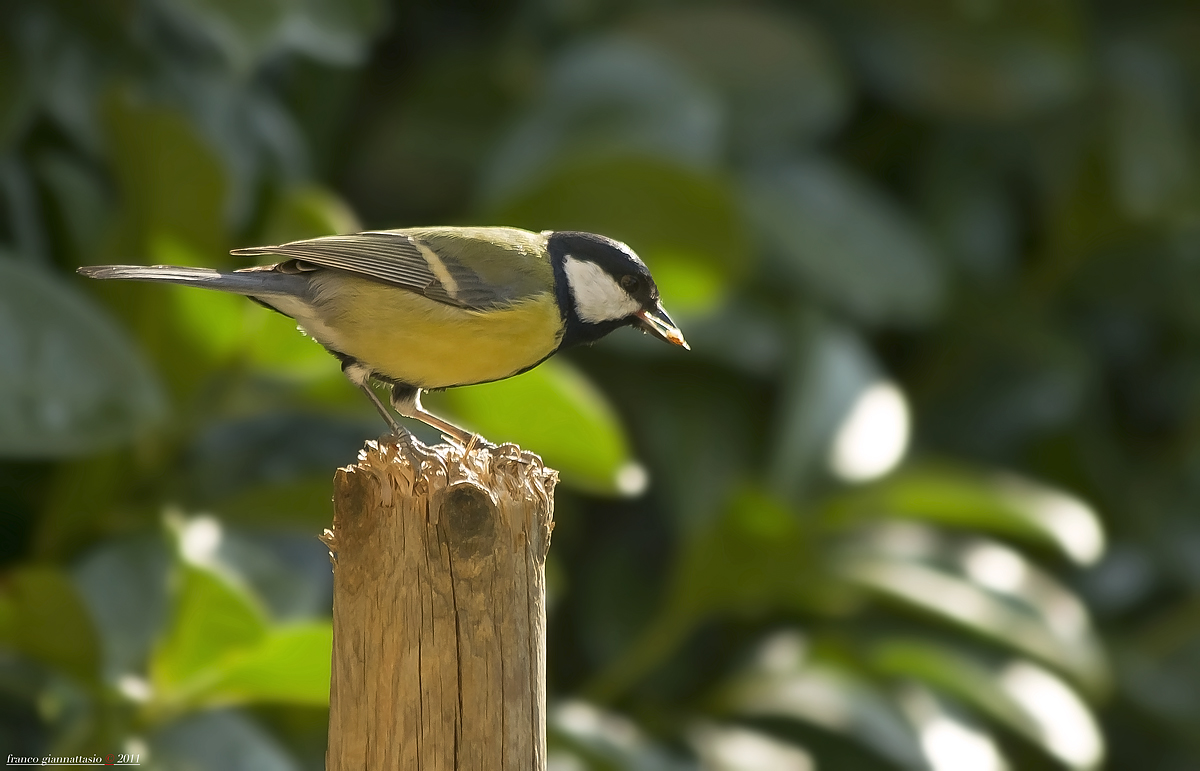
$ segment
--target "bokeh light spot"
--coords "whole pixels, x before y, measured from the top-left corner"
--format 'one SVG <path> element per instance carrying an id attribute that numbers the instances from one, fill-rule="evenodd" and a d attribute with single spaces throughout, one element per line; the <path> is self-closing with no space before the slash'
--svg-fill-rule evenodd
<path id="1" fill-rule="evenodd" d="M 836 433 L 829 457 L 829 465 L 834 474 L 845 481 L 860 482 L 880 477 L 892 470 L 901 460 L 908 445 L 910 429 L 910 414 L 908 405 L 900 389 L 890 382 L 877 382 L 861 393 Z"/>

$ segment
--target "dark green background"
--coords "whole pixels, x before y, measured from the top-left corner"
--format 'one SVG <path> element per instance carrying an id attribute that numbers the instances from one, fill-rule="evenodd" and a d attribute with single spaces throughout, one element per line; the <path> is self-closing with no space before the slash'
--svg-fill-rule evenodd
<path id="1" fill-rule="evenodd" d="M 164 286 L 89 284 L 75 266 L 114 262 L 240 266 L 227 249 L 361 228 L 473 223 L 595 230 L 629 242 L 648 262 L 694 350 L 689 355 L 626 330 L 512 381 L 434 396 L 429 403 L 498 441 L 517 440 L 563 472 L 550 565 L 549 675 L 553 769 L 951 769 L 1096 767 L 1095 725 L 1108 769 L 1200 770 L 1200 7 L 1193 2 L 1025 0 L 813 0 L 808 2 L 241 0 L 7 0 L 0 12 L 0 754 L 140 752 L 147 768 L 307 770 L 322 767 L 329 659 L 329 562 L 315 536 L 330 520 L 331 475 L 384 427 L 329 357 L 285 320 L 241 299 Z M 829 445 L 860 393 L 883 378 L 899 385 L 912 409 L 912 442 L 902 464 L 884 479 L 852 485 L 828 471 Z M 644 496 L 623 496 L 642 464 L 651 482 Z"/>

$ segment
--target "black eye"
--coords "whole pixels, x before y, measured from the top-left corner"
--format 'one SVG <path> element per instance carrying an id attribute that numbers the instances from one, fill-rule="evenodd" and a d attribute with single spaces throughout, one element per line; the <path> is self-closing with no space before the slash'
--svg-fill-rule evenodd
<path id="1" fill-rule="evenodd" d="M 633 275 L 625 275 L 620 280 L 621 287 L 626 291 L 631 294 L 635 293 L 640 288 L 641 283 L 638 277 Z"/>

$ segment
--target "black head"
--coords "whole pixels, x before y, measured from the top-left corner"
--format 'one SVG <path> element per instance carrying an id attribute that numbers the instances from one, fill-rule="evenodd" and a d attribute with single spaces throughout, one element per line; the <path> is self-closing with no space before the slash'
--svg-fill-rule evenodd
<path id="1" fill-rule="evenodd" d="M 548 246 L 556 277 L 558 299 L 566 327 L 562 347 L 593 342 L 621 326 L 637 326 L 663 340 L 687 348 L 682 334 L 662 307 L 657 286 L 647 267 L 627 245 L 604 236 L 574 231 L 556 231 L 548 234 Z"/>

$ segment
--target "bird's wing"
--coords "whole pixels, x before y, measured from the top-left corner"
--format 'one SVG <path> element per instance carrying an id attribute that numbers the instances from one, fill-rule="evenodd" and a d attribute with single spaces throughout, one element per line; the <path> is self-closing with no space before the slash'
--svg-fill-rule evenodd
<path id="1" fill-rule="evenodd" d="M 510 305 L 538 294 L 553 290 L 553 273 L 548 259 L 544 236 L 511 228 L 447 228 L 370 231 L 355 234 L 323 237 L 277 245 L 234 250 L 235 255 L 269 255 L 321 267 L 342 270 L 396 285 L 449 305 L 480 310 Z"/>

